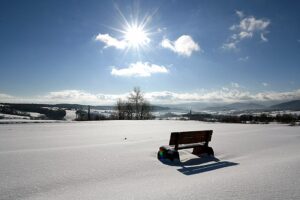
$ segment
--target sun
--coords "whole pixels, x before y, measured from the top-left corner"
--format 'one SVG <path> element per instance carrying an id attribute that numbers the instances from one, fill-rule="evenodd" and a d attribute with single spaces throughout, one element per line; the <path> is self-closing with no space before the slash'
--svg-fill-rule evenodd
<path id="1" fill-rule="evenodd" d="M 132 47 L 137 48 L 145 46 L 150 42 L 150 37 L 149 39 L 147 31 L 144 30 L 143 26 L 131 25 L 129 25 L 126 29 L 124 33 L 124 36 L 125 40 L 131 48 Z"/>
<path id="2" fill-rule="evenodd" d="M 115 7 L 118 12 L 119 15 L 121 20 L 121 28 L 111 27 L 110 28 L 122 34 L 118 37 L 121 39 L 116 39 L 111 42 L 119 44 L 120 42 L 120 49 L 121 49 L 125 50 L 125 54 L 130 50 L 134 50 L 132 51 L 139 54 L 140 56 L 140 52 L 149 50 L 151 47 L 151 43 L 150 45 L 151 40 L 150 37 L 152 37 L 156 32 L 155 33 L 155 28 L 151 27 L 149 27 L 150 22 L 151 22 L 153 17 L 157 11 L 157 9 L 152 11 L 153 12 L 148 11 L 144 16 L 139 15 L 140 11 L 136 8 L 129 15 L 130 16 L 130 20 L 128 20 L 125 16 L 120 9 L 116 3 Z"/>

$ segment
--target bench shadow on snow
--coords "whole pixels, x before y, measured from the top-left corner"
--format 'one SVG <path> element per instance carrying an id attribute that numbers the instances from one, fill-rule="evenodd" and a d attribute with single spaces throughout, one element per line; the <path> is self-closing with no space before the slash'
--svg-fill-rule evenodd
<path id="1" fill-rule="evenodd" d="M 204 156 L 202 157 L 189 159 L 189 160 L 182 162 L 179 160 L 170 161 L 169 159 L 159 160 L 164 164 L 171 166 L 177 166 L 182 168 L 176 169 L 180 172 L 185 175 L 192 175 L 201 173 L 215 170 L 227 167 L 238 165 L 240 163 L 236 163 L 228 161 L 222 161 L 215 157 L 209 156 Z"/>

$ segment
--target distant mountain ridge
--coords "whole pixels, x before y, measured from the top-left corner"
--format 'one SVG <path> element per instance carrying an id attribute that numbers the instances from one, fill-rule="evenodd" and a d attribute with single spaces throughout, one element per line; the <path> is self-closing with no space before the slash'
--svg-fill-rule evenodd
<path id="1" fill-rule="evenodd" d="M 287 110 L 300 111 L 300 100 L 292 100 L 294 101 L 290 101 L 278 104 L 271 106 L 270 107 L 271 109 L 278 110 Z"/>
<path id="2" fill-rule="evenodd" d="M 208 107 L 203 110 L 218 111 L 225 111 L 236 110 L 240 111 L 247 110 L 258 110 L 265 109 L 268 107 L 259 104 L 253 103 L 234 103 L 230 104 L 222 106 Z"/>
<path id="3" fill-rule="evenodd" d="M 292 100 L 294 101 L 290 101 L 277 104 L 270 106 L 265 106 L 260 104 L 254 103 L 234 103 L 226 105 L 220 106 L 219 106 L 208 107 L 204 109 L 202 110 L 217 111 L 228 111 L 233 110 L 237 111 L 256 110 L 265 110 L 269 111 L 274 110 L 285 110 L 300 111 L 300 100 Z"/>

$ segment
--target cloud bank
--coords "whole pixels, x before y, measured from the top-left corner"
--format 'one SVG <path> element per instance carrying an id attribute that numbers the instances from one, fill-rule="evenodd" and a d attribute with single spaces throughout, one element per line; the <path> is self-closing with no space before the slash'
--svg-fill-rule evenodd
<path id="1" fill-rule="evenodd" d="M 235 84 L 229 88 L 224 87 L 218 90 L 195 92 L 187 92 L 183 93 L 166 91 L 149 92 L 145 93 L 145 98 L 155 104 L 173 104 L 193 102 L 210 103 L 222 103 L 245 102 L 257 102 L 280 101 L 286 101 L 300 99 L 300 89 L 292 91 L 282 92 L 266 91 L 268 92 L 251 93 L 238 87 Z M 116 94 L 93 94 L 86 91 L 78 90 L 63 90 L 61 91 L 50 92 L 44 95 L 35 96 L 30 98 L 19 97 L 6 94 L 0 92 L 0 102 L 7 103 L 76 103 L 80 104 L 103 105 L 111 105 L 116 103 L 118 98 L 125 99 L 130 93 Z"/>

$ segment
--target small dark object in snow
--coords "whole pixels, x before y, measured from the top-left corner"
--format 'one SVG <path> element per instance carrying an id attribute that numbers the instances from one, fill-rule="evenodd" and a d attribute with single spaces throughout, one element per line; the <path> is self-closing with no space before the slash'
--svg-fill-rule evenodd
<path id="1" fill-rule="evenodd" d="M 178 161 L 179 159 L 179 154 L 177 150 L 170 148 L 167 146 L 161 146 L 159 149 L 159 151 L 157 155 L 158 159 L 161 160 L 168 159 L 172 161 L 177 159 Z"/>
<path id="2" fill-rule="evenodd" d="M 124 139 L 125 140 L 127 140 L 126 136 Z"/>

